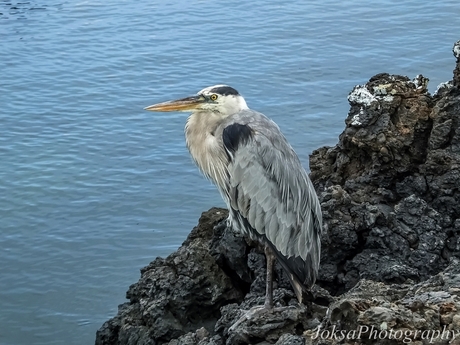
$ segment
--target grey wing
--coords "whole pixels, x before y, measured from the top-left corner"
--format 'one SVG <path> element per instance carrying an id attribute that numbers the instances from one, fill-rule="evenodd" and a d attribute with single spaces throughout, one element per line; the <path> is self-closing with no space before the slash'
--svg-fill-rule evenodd
<path id="1" fill-rule="evenodd" d="M 227 125 L 223 133 L 224 145 L 229 156 L 230 163 L 228 167 L 229 181 L 227 192 L 230 215 L 230 221 L 244 233 L 254 239 L 265 240 L 275 251 L 281 263 L 288 273 L 295 274 L 298 281 L 307 288 L 315 282 L 320 260 L 320 239 L 322 219 L 319 202 L 312 184 L 293 149 L 286 140 L 275 123 L 259 113 L 255 120 Z"/>

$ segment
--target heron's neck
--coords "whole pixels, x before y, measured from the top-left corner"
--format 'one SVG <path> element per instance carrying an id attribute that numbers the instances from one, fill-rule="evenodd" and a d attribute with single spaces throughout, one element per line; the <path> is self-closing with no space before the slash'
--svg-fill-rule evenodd
<path id="1" fill-rule="evenodd" d="M 227 156 L 223 147 L 222 140 L 222 130 L 219 126 L 223 121 L 222 117 L 215 114 L 204 112 L 194 112 L 188 119 L 185 128 L 186 143 L 192 157 L 197 165 L 206 177 L 210 179 L 219 187 L 223 186 L 225 177 L 227 173 Z"/>

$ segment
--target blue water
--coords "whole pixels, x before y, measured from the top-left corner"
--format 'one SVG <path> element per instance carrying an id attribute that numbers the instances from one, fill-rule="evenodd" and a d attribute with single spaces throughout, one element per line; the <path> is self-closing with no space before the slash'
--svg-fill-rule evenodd
<path id="1" fill-rule="evenodd" d="M 453 43 L 460 38 L 460 6 L 458 0 L 430 1 L 308 1 L 296 0 L 288 2 L 247 1 L 96 1 L 0 1 L 0 344 L 92 344 L 96 330 L 110 317 L 116 314 L 117 305 L 125 301 L 125 290 L 139 278 L 139 270 L 157 256 L 166 256 L 181 244 L 203 211 L 213 206 L 224 206 L 219 195 L 194 167 L 184 146 L 183 130 L 186 114 L 159 114 L 142 111 L 146 105 L 192 94 L 207 86 L 219 83 L 229 83 L 244 95 L 249 106 L 268 115 L 278 123 L 306 166 L 312 150 L 324 145 L 335 145 L 349 108 L 345 97 L 355 84 L 362 84 L 376 73 L 385 72 L 415 76 L 420 73 L 430 78 L 430 91 L 435 91 L 438 84 L 451 79 L 454 61 L 451 51 Z"/>

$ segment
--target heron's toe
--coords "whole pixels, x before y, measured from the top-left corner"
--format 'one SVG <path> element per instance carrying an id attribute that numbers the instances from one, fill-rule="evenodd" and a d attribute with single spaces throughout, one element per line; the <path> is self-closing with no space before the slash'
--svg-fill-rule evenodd
<path id="1" fill-rule="evenodd" d="M 264 305 L 260 306 L 255 306 L 251 308 L 251 309 L 247 311 L 245 309 L 243 316 L 242 316 L 230 327 L 228 331 L 231 332 L 235 331 L 243 322 L 247 321 L 252 319 L 259 318 L 268 313 L 281 312 L 288 309 L 294 309 L 297 307 L 293 306 L 287 306 L 272 308 L 274 307 L 268 307 Z"/>

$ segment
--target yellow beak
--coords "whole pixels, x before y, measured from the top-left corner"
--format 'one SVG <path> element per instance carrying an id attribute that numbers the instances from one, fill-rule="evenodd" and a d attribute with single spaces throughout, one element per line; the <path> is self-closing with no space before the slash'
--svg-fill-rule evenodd
<path id="1" fill-rule="evenodd" d="M 185 111 L 189 111 L 194 110 L 201 104 L 205 101 L 204 97 L 197 96 L 189 97 L 177 100 L 160 103 L 149 106 L 143 109 L 146 110 L 160 112 Z"/>

